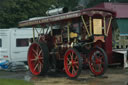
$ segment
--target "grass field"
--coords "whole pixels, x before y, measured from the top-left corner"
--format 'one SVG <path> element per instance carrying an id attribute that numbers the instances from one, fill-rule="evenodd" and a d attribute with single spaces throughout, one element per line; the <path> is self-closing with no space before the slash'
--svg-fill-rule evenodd
<path id="1" fill-rule="evenodd" d="M 0 85 L 35 85 L 31 82 L 30 82 L 22 80 L 10 79 L 0 79 Z"/>

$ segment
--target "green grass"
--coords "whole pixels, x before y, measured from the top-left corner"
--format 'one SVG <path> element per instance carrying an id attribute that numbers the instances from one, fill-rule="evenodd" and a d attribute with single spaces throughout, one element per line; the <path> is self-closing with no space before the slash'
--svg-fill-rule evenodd
<path id="1" fill-rule="evenodd" d="M 30 82 L 23 80 L 10 79 L 0 79 L 0 85 L 35 85 L 31 82 Z"/>

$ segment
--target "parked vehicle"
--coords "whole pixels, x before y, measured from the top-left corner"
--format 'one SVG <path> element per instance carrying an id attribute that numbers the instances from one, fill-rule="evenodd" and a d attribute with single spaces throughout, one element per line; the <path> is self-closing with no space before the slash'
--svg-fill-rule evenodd
<path id="1" fill-rule="evenodd" d="M 74 78 L 78 77 L 81 72 L 83 65 L 85 64 L 89 66 L 92 73 L 96 76 L 102 75 L 106 72 L 108 63 L 108 59 L 111 58 L 112 48 L 112 35 L 111 22 L 114 16 L 114 12 L 111 11 L 106 9 L 93 8 L 91 9 L 85 9 L 66 13 L 40 18 L 33 20 L 27 20 L 19 22 L 19 26 L 21 27 L 28 26 L 33 26 L 33 29 L 37 30 L 36 29 L 36 27 L 41 26 L 43 31 L 44 30 L 44 29 L 49 30 L 50 28 L 50 31 L 44 31 L 41 32 L 37 35 L 39 35 L 37 39 L 33 38 L 34 42 L 30 45 L 28 52 L 28 64 L 31 72 L 35 75 L 39 75 L 46 74 L 46 73 L 50 68 L 59 69 L 64 69 L 66 73 L 70 78 Z M 36 31 L 32 31 L 34 35 Z"/>
<path id="2" fill-rule="evenodd" d="M 28 48 L 30 44 L 29 40 L 33 37 L 32 30 L 32 28 L 21 28 L 23 29 L 15 28 L 12 28 L 8 29 L 0 29 L 0 59 L 4 59 L 10 61 L 8 62 L 19 61 L 25 61 L 23 62 L 27 61 L 27 56 Z M 38 35 L 36 34 L 35 34 L 36 36 Z"/>

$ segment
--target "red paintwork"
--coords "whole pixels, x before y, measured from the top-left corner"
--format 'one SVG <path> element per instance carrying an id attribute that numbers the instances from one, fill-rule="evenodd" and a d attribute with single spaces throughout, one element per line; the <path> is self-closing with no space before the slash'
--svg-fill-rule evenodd
<path id="1" fill-rule="evenodd" d="M 105 45 L 105 50 L 108 57 L 108 63 L 111 64 L 112 64 L 113 60 L 112 59 L 112 27 L 111 26 L 107 37 L 106 38 L 105 43 L 104 47 Z"/>

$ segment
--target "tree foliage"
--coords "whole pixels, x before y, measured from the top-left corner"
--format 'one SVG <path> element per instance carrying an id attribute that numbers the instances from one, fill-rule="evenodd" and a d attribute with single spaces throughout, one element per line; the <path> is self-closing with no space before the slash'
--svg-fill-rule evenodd
<path id="1" fill-rule="evenodd" d="M 34 17 L 45 16 L 45 12 L 52 6 L 50 5 L 55 5 L 57 7 L 68 7 L 70 11 L 71 10 L 74 10 L 76 6 L 77 6 L 80 1 L 85 1 L 85 2 L 87 6 L 84 7 L 91 7 L 97 4 L 104 2 L 108 2 L 109 0 L 0 0 L 0 28 L 1 28 L 17 27 L 18 26 L 18 22 L 24 20 Z M 112 2 L 128 2 L 128 0 L 110 0 Z"/>
<path id="2" fill-rule="evenodd" d="M 3 0 L 2 2 L 1 0 L 0 7 L 0 28 L 4 28 L 7 27 L 5 28 L 12 27 L 17 27 L 18 22 L 24 20 L 25 20 L 32 17 L 44 16 L 46 11 L 52 4 L 56 3 L 55 0 Z"/>

